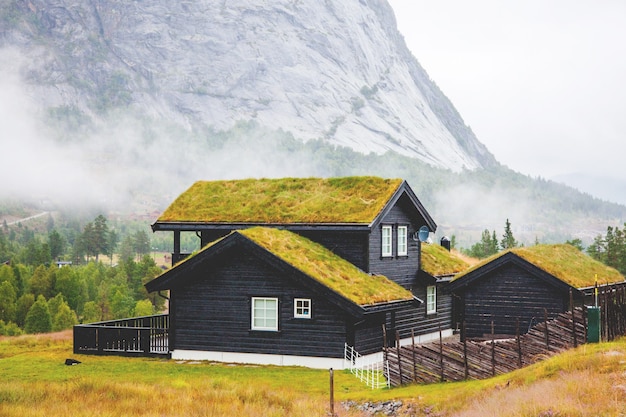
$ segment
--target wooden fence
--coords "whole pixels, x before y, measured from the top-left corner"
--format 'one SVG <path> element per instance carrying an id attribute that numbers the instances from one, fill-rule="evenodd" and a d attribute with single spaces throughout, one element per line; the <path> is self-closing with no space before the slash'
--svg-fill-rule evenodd
<path id="1" fill-rule="evenodd" d="M 73 330 L 74 342 L 74 353 L 101 355 L 146 356 L 158 356 L 169 355 L 169 314 L 157 315 L 110 321 L 79 325 L 74 326 Z"/>
<path id="2" fill-rule="evenodd" d="M 613 340 L 621 336 L 626 335 L 626 289 L 623 285 L 616 286 L 609 285 L 598 288 L 598 303 L 601 308 L 600 322 L 601 336 L 602 340 L 609 341 Z"/>
<path id="3" fill-rule="evenodd" d="M 562 351 L 587 342 L 587 316 L 585 308 L 577 308 L 559 315 L 556 319 L 547 321 L 547 311 L 544 315 L 544 321 L 531 328 L 526 334 L 520 335 L 519 328 L 516 336 L 510 339 L 496 340 L 493 327 L 491 340 L 483 341 L 469 341 L 462 337 L 462 341 L 445 341 L 440 338 L 439 342 L 433 342 L 428 344 L 399 347 L 399 339 L 394 347 L 385 347 L 384 354 L 388 364 L 390 385 L 395 386 L 413 382 L 426 383 L 486 378 L 515 370 Z M 622 285 L 607 285 L 597 288 L 597 303 L 600 308 L 600 340 L 611 341 L 626 334 L 626 287 Z M 587 292 L 587 301 L 596 304 L 595 294 Z M 570 305 L 574 304 L 570 293 Z"/>
<path id="4" fill-rule="evenodd" d="M 560 314 L 557 318 L 537 324 L 527 333 L 520 336 L 519 331 L 513 339 L 496 340 L 492 325 L 492 340 L 480 341 L 445 341 L 440 337 L 440 341 L 419 345 L 400 346 L 398 339 L 395 347 L 386 347 L 384 353 L 388 364 L 390 385 L 397 386 L 408 383 L 429 383 L 470 379 L 482 379 L 515 370 L 562 351 L 586 342 L 586 323 L 583 308 L 576 308 L 569 312 Z"/>

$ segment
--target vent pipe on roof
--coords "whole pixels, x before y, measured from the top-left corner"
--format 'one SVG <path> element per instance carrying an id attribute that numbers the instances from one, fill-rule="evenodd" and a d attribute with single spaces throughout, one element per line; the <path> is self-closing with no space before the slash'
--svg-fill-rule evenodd
<path id="1" fill-rule="evenodd" d="M 443 236 L 440 241 L 441 245 L 449 251 L 451 250 L 451 243 L 450 239 L 446 236 Z"/>

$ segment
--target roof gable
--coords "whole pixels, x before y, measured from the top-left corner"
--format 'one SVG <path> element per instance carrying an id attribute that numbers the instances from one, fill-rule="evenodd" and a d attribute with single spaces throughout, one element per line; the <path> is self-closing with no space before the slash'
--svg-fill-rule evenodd
<path id="1" fill-rule="evenodd" d="M 557 244 L 555 245 L 538 245 L 513 249 L 502 252 L 489 258 L 469 269 L 456 275 L 453 281 L 453 288 L 464 286 L 505 262 L 518 259 L 571 287 L 579 289 L 594 286 L 596 275 L 600 284 L 611 284 L 624 282 L 624 277 L 615 269 L 607 266 L 593 259 L 572 246 L 565 244 Z"/>
<path id="2" fill-rule="evenodd" d="M 377 304 L 413 300 L 412 293 L 384 276 L 367 274 L 323 246 L 289 231 L 272 228 L 256 227 L 234 232 L 223 238 L 204 247 L 201 251 L 188 258 L 146 285 L 148 291 L 169 289 L 176 280 L 183 279 L 185 270 L 203 258 L 216 256 L 227 247 L 247 242 L 251 244 L 310 278 L 353 304 L 363 307 Z"/>

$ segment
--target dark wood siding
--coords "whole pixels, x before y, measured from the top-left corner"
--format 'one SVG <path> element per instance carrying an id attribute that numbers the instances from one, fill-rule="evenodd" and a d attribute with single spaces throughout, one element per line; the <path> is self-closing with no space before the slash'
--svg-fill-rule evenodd
<path id="1" fill-rule="evenodd" d="M 367 272 L 369 267 L 368 241 L 369 235 L 368 231 L 328 230 L 319 229 L 315 230 L 300 230 L 302 229 L 291 230 L 287 224 L 284 228 L 298 234 L 322 245 L 336 254 L 352 263 L 361 269 Z M 202 230 L 201 235 L 202 247 L 214 241 L 227 235 L 235 229 L 220 229 L 218 230 Z"/>
<path id="2" fill-rule="evenodd" d="M 384 345 L 383 326 L 385 322 L 385 314 L 377 314 L 370 317 L 364 322 L 355 327 L 354 331 L 355 335 L 353 347 L 362 355 L 383 351 L 382 350 Z"/>
<path id="3" fill-rule="evenodd" d="M 415 285 L 415 281 L 420 265 L 420 243 L 414 240 L 410 237 L 419 229 L 420 225 L 411 224 L 410 219 L 403 208 L 399 205 L 395 205 L 384 218 L 380 225 L 374 228 L 371 233 L 369 246 L 370 266 L 369 272 L 384 275 L 410 290 Z M 404 226 L 408 226 L 408 256 L 397 256 L 397 226 Z M 392 257 L 382 257 L 382 225 L 392 225 Z"/>
<path id="4" fill-rule="evenodd" d="M 536 323 L 544 320 L 544 308 L 548 310 L 548 318 L 553 318 L 559 313 L 567 311 L 569 301 L 568 294 L 555 288 L 544 280 L 515 265 L 507 264 L 489 273 L 472 283 L 461 293 L 464 305 L 463 309 L 466 326 L 466 337 L 471 338 L 481 337 L 491 333 L 491 321 L 493 320 L 496 334 L 502 334 L 515 335 L 518 318 L 520 322 L 520 332 L 525 333 L 531 323 Z"/>
<path id="5" fill-rule="evenodd" d="M 173 311 L 171 315 L 176 317 L 174 335 L 176 349 L 298 355 L 333 357 L 343 357 L 347 323 L 351 321 L 343 312 L 296 283 L 282 272 L 270 267 L 257 257 L 241 249 L 226 252 L 219 265 L 200 264 L 193 272 L 193 280 L 183 288 L 172 288 L 171 293 Z M 251 297 L 279 297 L 279 331 L 251 331 Z M 293 298 L 310 298 L 312 302 L 312 319 L 297 319 L 293 317 Z"/>
<path id="6" fill-rule="evenodd" d="M 451 294 L 446 289 L 445 283 L 442 285 L 437 285 L 437 306 L 436 313 L 432 314 L 426 314 L 426 287 L 417 287 L 413 289 L 413 293 L 418 297 L 425 301 L 420 306 L 397 311 L 395 314 L 395 323 L 392 323 L 391 315 L 388 315 L 387 324 L 387 329 L 393 329 L 393 325 L 395 324 L 395 330 L 398 331 L 401 339 L 411 338 L 412 333 L 416 336 L 437 332 L 440 330 L 447 330 L 451 328 L 452 298 Z"/>

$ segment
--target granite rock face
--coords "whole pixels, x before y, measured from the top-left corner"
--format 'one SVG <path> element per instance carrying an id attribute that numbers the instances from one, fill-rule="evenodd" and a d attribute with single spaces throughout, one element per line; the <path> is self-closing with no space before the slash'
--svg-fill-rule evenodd
<path id="1" fill-rule="evenodd" d="M 240 121 L 253 121 L 263 127 L 291 132 L 298 140 L 321 139 L 366 153 L 392 151 L 452 170 L 484 168 L 496 164 L 495 159 L 465 124 L 453 106 L 411 54 L 397 28 L 393 11 L 386 0 L 221 0 L 168 1 L 86 0 L 5 0 L 0 16 L 0 47 L 17 49 L 22 57 L 20 71 L 22 79 L 41 107 L 55 114 L 71 113 L 90 120 L 97 120 L 114 108 L 161 120 L 166 120 L 189 129 L 199 126 L 225 131 Z"/>

